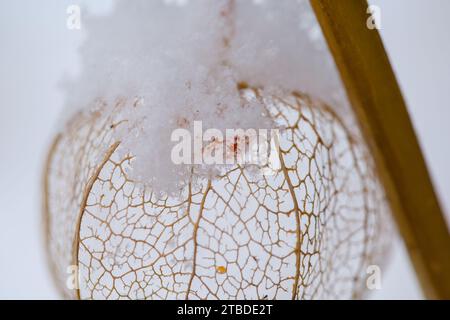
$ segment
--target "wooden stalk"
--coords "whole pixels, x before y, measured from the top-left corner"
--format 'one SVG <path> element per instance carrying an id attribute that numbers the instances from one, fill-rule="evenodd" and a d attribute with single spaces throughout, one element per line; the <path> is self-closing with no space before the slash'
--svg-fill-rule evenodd
<path id="1" fill-rule="evenodd" d="M 366 25 L 369 16 L 367 12 L 368 6 L 366 0 L 310 0 L 339 70 L 349 98 L 368 144 L 374 157 L 383 184 L 391 204 L 395 220 L 408 249 L 409 254 L 426 297 L 433 299 L 450 299 L 450 236 L 420 148 L 400 90 L 380 37 L 376 29 L 371 30 Z"/>

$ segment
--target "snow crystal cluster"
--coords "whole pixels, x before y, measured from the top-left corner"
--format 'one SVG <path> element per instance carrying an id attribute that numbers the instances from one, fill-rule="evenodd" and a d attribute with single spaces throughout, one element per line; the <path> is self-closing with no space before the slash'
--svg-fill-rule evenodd
<path id="1" fill-rule="evenodd" d="M 181 126 L 190 127 L 194 121 L 202 121 L 204 128 L 216 128 L 224 131 L 229 128 L 255 129 L 270 128 L 274 125 L 268 116 L 265 108 L 256 101 L 247 101 L 243 107 L 237 83 L 246 83 L 251 86 L 262 88 L 267 92 L 289 92 L 295 90 L 307 93 L 332 105 L 345 105 L 337 73 L 308 0 L 118 0 L 111 15 L 99 17 L 83 16 L 83 26 L 87 31 L 87 37 L 81 49 L 82 70 L 78 76 L 65 81 L 66 103 L 72 112 L 83 110 L 89 113 L 99 100 L 111 107 L 121 100 L 131 105 L 137 102 L 138 108 L 124 108 L 128 121 L 126 129 L 117 133 L 123 149 L 137 156 L 130 175 L 135 180 L 150 184 L 155 188 L 167 191 L 185 182 L 190 172 L 189 168 L 181 168 L 171 162 L 170 157 L 173 144 L 170 139 L 172 132 Z"/>

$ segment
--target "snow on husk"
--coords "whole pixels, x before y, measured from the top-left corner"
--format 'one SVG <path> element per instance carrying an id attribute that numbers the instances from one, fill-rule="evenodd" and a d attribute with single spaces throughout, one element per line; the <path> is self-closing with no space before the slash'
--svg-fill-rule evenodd
<path id="1" fill-rule="evenodd" d="M 226 128 L 258 129 L 275 127 L 264 106 L 256 100 L 242 102 L 237 85 L 244 82 L 252 86 L 262 88 L 268 93 L 279 92 L 301 91 L 335 106 L 345 106 L 345 100 L 338 76 L 308 0 L 152 0 L 118 0 L 112 14 L 100 17 L 83 15 L 83 26 L 87 31 L 87 37 L 81 49 L 82 69 L 79 75 L 64 82 L 68 115 L 80 110 L 89 112 L 97 107 L 99 101 L 113 107 L 118 101 L 137 107 L 124 108 L 128 120 L 126 128 L 117 133 L 123 150 L 133 153 L 136 157 L 130 176 L 157 189 L 169 192 L 186 182 L 192 170 L 188 165 L 181 168 L 171 162 L 170 155 L 174 143 L 169 140 L 172 132 L 181 126 L 191 127 L 193 121 L 202 121 L 204 129 L 216 128 L 225 132 Z"/>

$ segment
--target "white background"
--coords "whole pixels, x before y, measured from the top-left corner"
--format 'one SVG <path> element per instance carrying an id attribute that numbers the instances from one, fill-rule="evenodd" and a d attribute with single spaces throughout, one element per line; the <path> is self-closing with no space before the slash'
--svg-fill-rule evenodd
<path id="1" fill-rule="evenodd" d="M 69 31 L 66 27 L 66 10 L 69 4 L 86 4 L 91 13 L 105 14 L 110 8 L 110 1 L 80 1 L 54 0 L 36 1 L 0 0 L 0 298 L 17 298 L 38 299 L 59 298 L 48 273 L 43 247 L 40 208 L 41 185 L 41 175 L 45 154 L 58 121 L 61 110 L 62 96 L 58 89 L 58 82 L 64 74 L 77 72 L 78 60 L 76 49 L 83 37 L 83 31 Z M 381 9 L 381 32 L 408 104 L 410 112 L 443 205 L 450 213 L 450 147 L 449 143 L 450 133 L 450 35 L 446 20 L 450 9 L 450 0 L 373 0 Z M 373 293 L 372 298 L 420 299 L 422 296 L 401 241 L 393 242 L 393 255 L 389 266 L 383 270 L 383 288 Z"/>

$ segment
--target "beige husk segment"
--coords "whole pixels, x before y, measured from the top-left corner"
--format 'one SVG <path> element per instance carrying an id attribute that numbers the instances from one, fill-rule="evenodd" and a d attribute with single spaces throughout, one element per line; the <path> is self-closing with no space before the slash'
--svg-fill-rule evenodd
<path id="1" fill-rule="evenodd" d="M 389 211 L 385 197 L 366 149 L 359 138 L 350 134 L 338 116 L 327 106 L 302 93 L 293 93 L 282 96 L 267 96 L 262 89 L 241 88 L 242 99 L 257 99 L 266 106 L 278 127 L 282 129 L 280 152 L 281 169 L 273 176 L 256 175 L 253 168 L 237 165 L 225 168 L 216 177 L 193 177 L 178 197 L 158 195 L 129 179 L 127 173 L 133 162 L 133 156 L 120 151 L 120 143 L 114 139 L 114 131 L 126 122 L 121 111 L 134 106 L 123 99 L 118 102 L 111 112 L 101 106 L 96 113 L 78 113 L 57 138 L 50 152 L 45 172 L 44 215 L 48 256 L 55 282 L 65 298 L 98 299 L 286 299 L 361 298 L 366 292 L 366 269 L 372 265 L 383 266 L 389 234 Z M 79 273 L 79 290 L 66 288 L 67 269 L 71 265 L 77 266 Z M 157 155 L 148 161 L 159 161 Z"/>

